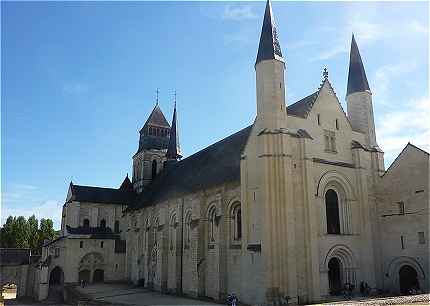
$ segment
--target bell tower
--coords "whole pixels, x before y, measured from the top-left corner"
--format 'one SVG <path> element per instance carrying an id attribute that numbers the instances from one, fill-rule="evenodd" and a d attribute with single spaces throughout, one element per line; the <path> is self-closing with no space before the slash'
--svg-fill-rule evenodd
<path id="1" fill-rule="evenodd" d="M 132 180 L 133 186 L 136 192 L 141 192 L 145 186 L 149 184 L 164 167 L 164 164 L 166 160 L 166 154 L 169 142 L 170 132 L 170 126 L 159 106 L 157 97 L 157 102 L 155 106 L 143 127 L 140 131 L 139 146 L 138 150 L 133 157 L 133 173 Z"/>

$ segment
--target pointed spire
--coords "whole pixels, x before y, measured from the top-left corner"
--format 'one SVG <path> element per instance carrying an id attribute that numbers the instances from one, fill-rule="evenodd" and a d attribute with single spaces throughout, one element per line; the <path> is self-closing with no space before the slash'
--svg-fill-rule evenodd
<path id="1" fill-rule="evenodd" d="M 276 26 L 275 26 L 272 12 L 271 1 L 267 0 L 262 28 L 261 33 L 258 52 L 256 61 L 255 66 L 262 60 L 275 59 L 284 62 L 282 55 L 280 44 L 278 38 Z"/>
<path id="2" fill-rule="evenodd" d="M 354 35 L 352 33 L 352 38 L 350 54 L 350 61 L 348 79 L 347 92 L 347 96 L 355 92 L 359 92 L 370 91 L 369 85 L 367 79 L 363 63 L 360 54 Z"/>
<path id="3" fill-rule="evenodd" d="M 174 109 L 172 123 L 170 131 L 170 137 L 167 151 L 166 156 L 168 160 L 177 160 L 181 158 L 182 157 L 180 154 L 179 139 L 178 134 L 177 127 L 176 100 L 176 93 L 175 91 L 175 96 Z"/>

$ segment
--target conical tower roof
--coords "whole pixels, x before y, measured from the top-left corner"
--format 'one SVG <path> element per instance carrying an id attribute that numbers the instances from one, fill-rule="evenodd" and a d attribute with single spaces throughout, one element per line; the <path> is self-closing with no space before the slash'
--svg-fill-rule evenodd
<path id="1" fill-rule="evenodd" d="M 352 35 L 352 38 L 350 54 L 350 59 L 348 79 L 347 90 L 347 96 L 355 92 L 359 92 L 370 91 L 370 90 L 363 63 L 360 54 L 354 35 Z"/>
<path id="2" fill-rule="evenodd" d="M 161 127 L 170 128 L 170 126 L 164 115 L 159 106 L 158 103 L 157 103 L 151 113 L 146 122 L 144 126 L 150 125 L 153 126 Z"/>
<path id="3" fill-rule="evenodd" d="M 272 11 L 271 4 L 270 0 L 267 0 L 262 28 L 261 33 L 258 52 L 256 61 L 255 65 L 264 60 L 275 59 L 284 62 L 280 45 L 278 38 L 277 31 L 274 21 Z"/>

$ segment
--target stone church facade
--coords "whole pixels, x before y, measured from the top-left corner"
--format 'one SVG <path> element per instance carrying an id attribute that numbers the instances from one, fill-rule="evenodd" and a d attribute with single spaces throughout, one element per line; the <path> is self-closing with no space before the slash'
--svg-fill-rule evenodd
<path id="1" fill-rule="evenodd" d="M 267 1 L 255 67 L 257 112 L 255 120 L 251 125 L 186 158 L 181 158 L 176 120 L 176 105 L 170 125 L 157 104 L 140 132 L 138 151 L 133 157 L 133 173 L 131 179 L 127 176 L 119 188 L 103 188 L 70 184 L 62 215 L 62 237 L 45 245 L 38 272 L 39 286 L 38 299 L 47 298 L 51 286 L 77 282 L 127 281 L 161 291 L 209 297 L 222 301 L 232 291 L 244 302 L 250 304 L 280 301 L 287 296 L 294 302 L 319 301 L 339 293 L 345 283 L 352 283 L 358 291 L 361 282 L 396 293 L 415 287 L 429 291 L 428 238 L 429 172 L 428 153 L 416 153 L 412 147 L 385 172 L 383 152 L 377 144 L 371 93 L 357 44 L 352 36 L 345 114 L 325 70 L 321 85 L 315 92 L 294 103 L 287 103 L 284 74 L 287 66 L 279 43 L 270 1 Z M 384 216 L 402 201 L 406 203 L 404 208 L 412 211 L 425 210 L 424 215 Z M 409 180 L 403 174 L 415 170 L 416 180 Z M 406 188 L 396 188 L 405 184 L 413 184 Z M 408 226 L 413 219 L 415 223 L 413 228 Z"/>

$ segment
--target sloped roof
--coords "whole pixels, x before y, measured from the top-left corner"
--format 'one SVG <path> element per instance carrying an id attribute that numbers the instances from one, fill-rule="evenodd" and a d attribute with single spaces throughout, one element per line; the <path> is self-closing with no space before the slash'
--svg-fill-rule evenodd
<path id="1" fill-rule="evenodd" d="M 121 237 L 117 234 L 113 233 L 111 229 L 108 227 L 104 228 L 98 227 L 71 227 L 67 225 L 66 228 L 68 233 L 72 235 L 90 235 L 89 239 L 90 238 L 95 239 L 118 239 Z"/>
<path id="2" fill-rule="evenodd" d="M 318 96 L 319 92 L 320 91 L 317 91 L 292 104 L 287 107 L 287 114 L 299 117 L 305 118 L 312 108 Z"/>
<path id="3" fill-rule="evenodd" d="M 29 249 L 7 248 L 0 248 L 0 266 L 6 266 L 25 265 L 30 264 L 30 258 L 31 250 Z"/>
<path id="4" fill-rule="evenodd" d="M 127 204 L 131 203 L 134 197 L 134 193 L 128 190 L 123 190 L 119 189 L 98 187 L 89 186 L 85 186 L 70 184 L 71 196 L 68 202 L 74 201 L 83 202 L 97 203 L 112 204 Z"/>
<path id="5" fill-rule="evenodd" d="M 170 126 L 165 117 L 158 104 L 159 103 L 157 103 L 151 113 L 146 122 L 144 126 L 150 125 L 153 126 L 161 127 L 170 128 Z"/>
<path id="6" fill-rule="evenodd" d="M 182 195 L 225 183 L 236 181 L 240 180 L 240 162 L 241 154 L 245 146 L 252 127 L 248 126 L 240 131 L 174 164 L 166 170 L 162 171 L 141 195 L 137 200 L 134 208 L 139 208 L 150 202 L 154 202 Z"/>

